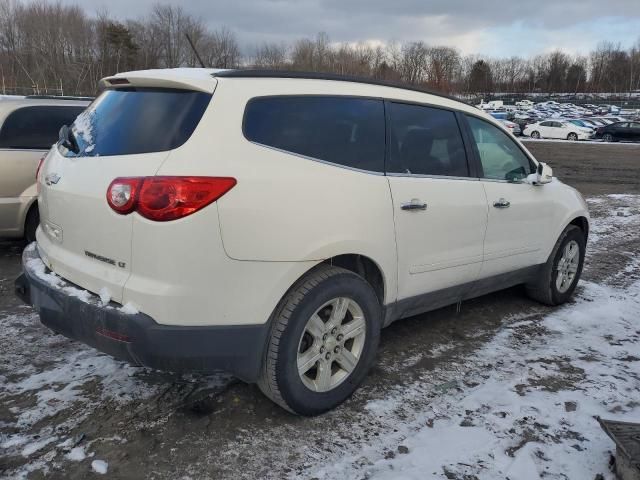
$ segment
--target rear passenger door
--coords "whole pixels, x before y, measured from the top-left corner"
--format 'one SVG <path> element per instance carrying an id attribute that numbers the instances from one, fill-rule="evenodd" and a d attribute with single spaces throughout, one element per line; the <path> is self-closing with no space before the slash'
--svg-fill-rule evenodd
<path id="1" fill-rule="evenodd" d="M 528 175 L 535 172 L 535 165 L 513 139 L 496 126 L 489 122 L 467 114 L 467 120 L 479 161 L 481 184 L 485 190 L 488 203 L 488 224 L 484 244 L 484 260 L 480 277 L 484 278 L 513 271 L 539 263 L 540 253 L 550 228 L 549 222 L 552 218 L 554 196 L 544 187 L 532 185 L 524 181 Z"/>
<path id="2" fill-rule="evenodd" d="M 545 138 L 553 138 L 553 122 L 550 121 L 540 122 L 539 127 L 541 136 Z"/>
<path id="3" fill-rule="evenodd" d="M 467 154 L 457 115 L 452 111 L 420 105 L 386 102 L 389 153 L 386 169 L 392 194 L 398 254 L 398 300 L 415 299 L 399 303 L 403 309 L 400 314 L 417 313 L 427 301 L 431 308 L 457 301 L 479 274 L 482 260 L 482 246 L 487 220 L 486 198 L 481 182 L 471 177 Z"/>

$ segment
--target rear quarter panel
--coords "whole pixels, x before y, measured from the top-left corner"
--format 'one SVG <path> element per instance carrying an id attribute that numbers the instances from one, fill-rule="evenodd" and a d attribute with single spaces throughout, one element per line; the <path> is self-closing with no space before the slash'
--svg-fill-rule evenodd
<path id="1" fill-rule="evenodd" d="M 386 176 L 361 172 L 312 160 L 249 142 L 243 135 L 242 126 L 245 105 L 251 98 L 262 95 L 276 95 L 309 94 L 378 96 L 379 92 L 361 85 L 342 89 L 334 82 L 313 81 L 259 80 L 259 89 L 253 79 L 221 79 L 210 106 L 191 140 L 168 158 L 157 173 L 163 175 L 203 175 L 236 177 L 238 184 L 217 202 L 223 248 L 228 257 L 238 261 L 315 263 L 340 254 L 358 254 L 367 256 L 379 265 L 385 278 L 386 302 L 396 298 L 397 260 L 391 194 Z"/>

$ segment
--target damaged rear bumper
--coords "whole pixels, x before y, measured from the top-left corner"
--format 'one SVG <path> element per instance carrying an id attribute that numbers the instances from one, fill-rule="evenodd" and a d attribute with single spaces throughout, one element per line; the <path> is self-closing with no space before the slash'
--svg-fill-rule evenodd
<path id="1" fill-rule="evenodd" d="M 259 376 L 269 324 L 228 326 L 179 326 L 158 324 L 149 316 L 142 313 L 130 313 L 120 305 L 113 302 L 103 306 L 98 296 L 85 291 L 47 270 L 40 258 L 36 246 L 32 243 L 23 253 L 23 273 L 15 280 L 15 293 L 22 300 L 33 307 L 39 313 L 41 322 L 54 331 L 72 339 L 80 341 L 110 355 L 137 365 L 177 372 L 205 372 L 224 371 L 230 373 L 247 382 L 255 382 Z"/>

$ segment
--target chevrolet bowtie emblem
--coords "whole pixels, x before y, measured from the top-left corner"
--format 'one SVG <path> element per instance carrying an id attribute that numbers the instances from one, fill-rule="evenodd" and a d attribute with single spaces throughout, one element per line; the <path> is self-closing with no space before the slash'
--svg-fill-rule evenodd
<path id="1" fill-rule="evenodd" d="M 49 174 L 45 177 L 45 181 L 46 185 L 51 186 L 49 185 L 57 184 L 61 178 L 57 173 L 51 173 L 53 174 Z"/>

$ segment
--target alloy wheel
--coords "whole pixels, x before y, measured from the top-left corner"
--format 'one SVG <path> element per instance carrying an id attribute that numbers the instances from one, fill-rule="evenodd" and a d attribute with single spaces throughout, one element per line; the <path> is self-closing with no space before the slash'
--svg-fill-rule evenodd
<path id="1" fill-rule="evenodd" d="M 562 256 L 559 261 L 556 269 L 558 273 L 556 279 L 556 287 L 559 293 L 565 293 L 572 285 L 578 270 L 580 259 L 580 248 L 578 243 L 574 239 L 565 245 Z"/>
<path id="2" fill-rule="evenodd" d="M 356 367 L 364 350 L 366 333 L 366 321 L 362 308 L 352 299 L 345 297 L 340 297 L 331 300 L 322 305 L 308 320 L 299 343 L 297 357 L 298 373 L 305 386 L 315 392 L 326 392 L 335 388 L 350 376 Z"/>

